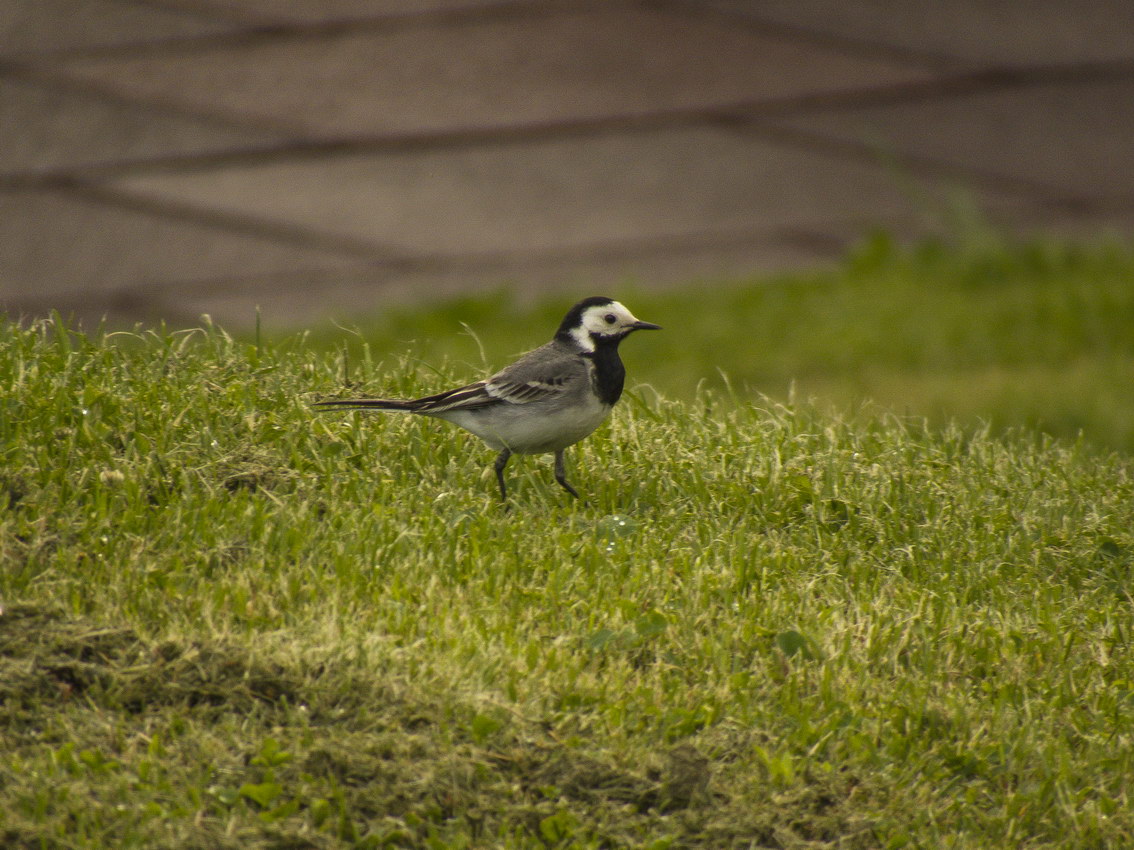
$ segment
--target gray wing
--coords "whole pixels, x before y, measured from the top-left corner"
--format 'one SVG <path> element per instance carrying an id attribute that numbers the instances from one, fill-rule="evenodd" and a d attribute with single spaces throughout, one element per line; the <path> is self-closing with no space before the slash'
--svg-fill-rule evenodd
<path id="1" fill-rule="evenodd" d="M 484 381 L 484 391 L 493 397 L 515 405 L 561 397 L 577 390 L 589 381 L 588 369 L 585 359 L 554 341 L 530 352 L 514 363 Z"/>

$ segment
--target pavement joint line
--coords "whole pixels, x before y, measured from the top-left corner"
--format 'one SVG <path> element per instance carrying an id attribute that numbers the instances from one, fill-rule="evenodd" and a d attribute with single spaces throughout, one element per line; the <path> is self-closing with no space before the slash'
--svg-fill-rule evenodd
<path id="1" fill-rule="evenodd" d="M 180 101 L 167 101 L 160 98 L 137 98 L 107 85 L 76 78 L 55 68 L 0 59 L 0 79 L 7 78 L 74 96 L 127 108 L 160 111 L 176 117 L 194 120 L 231 131 L 249 133 L 272 134 L 284 138 L 297 132 L 294 125 L 281 122 L 275 123 L 243 114 L 230 113 L 220 110 L 190 107 Z"/>
<path id="2" fill-rule="evenodd" d="M 312 266 L 299 271 L 268 272 L 235 276 L 225 275 L 199 279 L 174 279 L 158 283 L 143 281 L 96 291 L 80 288 L 59 291 L 46 295 L 25 294 L 4 300 L 20 309 L 34 312 L 75 302 L 88 313 L 100 310 L 169 311 L 175 306 L 168 299 L 174 292 L 181 301 L 186 294 L 205 296 L 230 293 L 242 283 L 271 282 L 275 286 L 312 288 L 311 278 L 322 275 L 331 280 L 344 274 L 364 272 L 380 275 L 375 281 L 391 282 L 400 274 L 425 273 L 483 273 L 568 260 L 579 264 L 614 259 L 655 259 L 666 254 L 680 255 L 691 250 L 743 246 L 759 242 L 813 248 L 832 260 L 841 256 L 852 237 L 838 238 L 817 228 L 776 226 L 771 228 L 752 228 L 627 240 L 591 247 L 599 249 L 587 251 L 571 250 L 524 252 L 466 253 L 447 255 L 423 255 L 391 261 L 376 259 L 345 270 Z"/>
<path id="3" fill-rule="evenodd" d="M 894 167 L 915 172 L 918 176 L 972 181 L 987 189 L 1005 192 L 1051 209 L 1087 213 L 1098 213 L 1123 209 L 1134 202 L 1134 197 L 1115 196 L 1109 199 L 1069 193 L 1062 187 L 1035 180 L 972 167 L 962 167 L 924 155 L 888 149 L 880 145 L 829 136 L 822 133 L 764 122 L 754 117 L 745 122 L 745 130 L 781 144 L 873 164 L 889 163 Z"/>
<path id="4" fill-rule="evenodd" d="M 270 272 L 254 275 L 226 276 L 214 276 L 206 278 L 177 278 L 167 279 L 162 282 L 140 281 L 93 291 L 81 287 L 57 291 L 48 295 L 28 294 L 7 300 L 29 306 L 39 305 L 48 306 L 58 300 L 79 302 L 96 301 L 113 306 L 134 300 L 162 301 L 166 295 L 173 293 L 179 298 L 187 294 L 198 296 L 241 294 L 239 287 L 249 283 L 271 281 L 286 286 L 312 288 L 311 277 L 320 276 L 329 279 L 335 278 L 335 270 L 312 267 L 297 271 Z M 379 266 L 368 270 L 377 271 L 383 268 Z"/>
<path id="5" fill-rule="evenodd" d="M 453 9 L 432 9 L 354 17 L 323 21 L 290 21 L 265 14 L 234 15 L 220 7 L 201 8 L 167 3 L 147 3 L 143 4 L 192 15 L 207 20 L 223 20 L 243 28 L 234 32 L 216 33 L 66 50 L 16 53 L 19 57 L 53 59 L 102 59 L 123 56 L 131 58 L 152 53 L 187 52 L 247 46 L 275 40 L 333 37 L 358 32 L 404 29 L 426 26 L 450 26 L 498 19 L 544 17 L 606 10 L 616 5 L 623 8 L 717 19 L 733 27 L 739 27 L 774 38 L 816 44 L 845 53 L 852 52 L 867 56 L 916 65 L 929 70 L 946 70 L 963 63 L 946 56 L 861 39 L 849 38 L 686 0 L 579 0 L 543 6 L 524 0 L 502 0 L 496 3 Z"/>
<path id="6" fill-rule="evenodd" d="M 169 13 L 180 14 L 201 19 L 210 22 L 222 21 L 236 26 L 253 24 L 261 18 L 252 13 L 243 13 L 238 9 L 228 8 L 218 4 L 212 4 L 203 6 L 190 2 L 178 2 L 178 0 L 132 0 L 133 4 Z"/>
<path id="7" fill-rule="evenodd" d="M 812 227 L 775 225 L 771 227 L 747 226 L 714 228 L 709 230 L 659 234 L 608 240 L 592 240 L 565 247 L 524 251 L 458 252 L 447 254 L 415 254 L 395 264 L 403 271 L 421 271 L 480 270 L 526 264 L 574 262 L 599 262 L 631 257 L 673 255 L 709 248 L 740 247 L 762 242 L 792 245 L 823 244 L 828 251 L 843 240 L 828 238 L 821 230 L 822 222 Z"/>
<path id="8" fill-rule="evenodd" d="M 7 54 L 19 61 L 93 61 L 113 59 L 131 59 L 157 54 L 187 54 L 256 46 L 282 40 L 300 40 L 330 38 L 357 33 L 391 31 L 437 26 L 450 27 L 473 25 L 487 21 L 526 18 L 546 18 L 610 8 L 615 5 L 629 7 L 640 5 L 632 0 L 564 0 L 548 5 L 534 4 L 525 0 L 501 0 L 499 2 L 452 9 L 430 9 L 401 14 L 391 14 L 323 21 L 290 21 L 263 17 L 233 24 L 242 28 L 231 32 L 172 37 L 99 46 L 34 52 L 26 51 Z"/>
<path id="9" fill-rule="evenodd" d="M 249 147 L 196 154 L 157 156 L 44 170 L 0 173 L 0 186 L 50 185 L 59 181 L 116 177 L 140 172 L 169 171 L 179 172 L 243 165 L 252 165 L 336 155 L 505 146 L 588 136 L 640 133 L 697 125 L 748 128 L 764 119 L 789 114 L 907 104 L 1029 87 L 1075 85 L 1134 78 L 1134 60 L 1024 69 L 983 69 L 921 81 L 771 99 L 750 100 L 712 106 L 685 107 L 538 122 L 319 139 L 303 129 L 272 128 L 240 121 L 240 117 L 216 112 L 190 112 L 174 104 L 160 104 L 165 111 L 208 120 L 229 128 L 274 132 L 284 137 L 280 143 L 258 142 Z M 1052 192 L 1059 189 L 1020 179 L 1012 185 L 1032 191 Z M 783 140 L 813 142 L 826 137 L 800 132 L 794 139 L 784 132 Z M 118 96 L 117 101 L 138 106 L 142 101 Z M 988 174 L 981 179 L 1017 179 Z M 67 79 L 50 81 L 68 87 Z M 847 142 L 847 151 L 862 146 Z"/>
<path id="10" fill-rule="evenodd" d="M 775 20 L 754 14 L 706 4 L 697 0 L 645 0 L 651 7 L 668 8 L 703 17 L 715 17 L 731 26 L 745 29 L 768 37 L 799 42 L 807 42 L 847 54 L 854 53 L 860 56 L 918 66 L 925 70 L 946 72 L 966 64 L 964 60 L 944 54 L 910 48 L 884 42 L 820 31 L 809 27 Z"/>
<path id="11" fill-rule="evenodd" d="M 187 221 L 232 233 L 254 236 L 354 257 L 365 267 L 384 268 L 402 271 L 436 271 L 468 269 L 488 269 L 519 264 L 574 261 L 588 262 L 647 255 L 676 254 L 713 247 L 735 247 L 760 242 L 800 245 L 803 238 L 829 247 L 834 243 L 822 233 L 823 224 L 767 227 L 744 226 L 692 232 L 658 234 L 622 239 L 577 243 L 566 247 L 528 251 L 456 252 L 449 254 L 410 253 L 383 247 L 365 240 L 340 236 L 273 220 L 146 198 L 104 186 L 73 180 L 61 180 L 41 189 L 66 193 L 88 201 L 173 220 Z"/>
<path id="12" fill-rule="evenodd" d="M 929 79 L 805 94 L 781 98 L 772 98 L 718 107 L 703 108 L 705 112 L 732 113 L 763 113 L 816 112 L 932 102 L 984 93 L 994 93 L 1052 86 L 1085 85 L 1134 79 L 1134 60 L 1115 60 L 1069 64 L 1036 65 L 1025 68 L 1011 67 L 988 67 L 938 75 Z"/>
<path id="13" fill-rule="evenodd" d="M 359 258 L 378 259 L 389 262 L 395 261 L 402 255 L 389 248 L 364 240 L 314 230 L 293 224 L 188 204 L 148 198 L 107 185 L 76 180 L 67 180 L 56 183 L 52 189 L 87 201 L 171 220 L 180 220 L 221 230 Z"/>

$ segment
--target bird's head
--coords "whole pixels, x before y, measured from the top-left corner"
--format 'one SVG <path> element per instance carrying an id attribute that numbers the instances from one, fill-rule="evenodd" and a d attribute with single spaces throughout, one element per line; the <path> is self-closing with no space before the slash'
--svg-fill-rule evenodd
<path id="1" fill-rule="evenodd" d="M 661 329 L 658 325 L 639 320 L 621 303 L 605 297 L 590 297 L 574 305 L 564 318 L 555 337 L 574 344 L 585 351 L 594 351 L 599 343 L 617 343 L 631 332 L 646 329 Z"/>

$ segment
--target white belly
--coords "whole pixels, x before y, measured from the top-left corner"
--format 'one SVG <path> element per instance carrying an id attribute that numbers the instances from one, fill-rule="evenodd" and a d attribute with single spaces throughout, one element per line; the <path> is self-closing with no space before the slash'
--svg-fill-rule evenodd
<path id="1" fill-rule="evenodd" d="M 611 409 L 588 393 L 576 403 L 557 409 L 557 405 L 541 402 L 514 405 L 506 403 L 471 411 L 448 411 L 437 416 L 462 427 L 479 437 L 490 447 L 497 450 L 507 448 L 518 454 L 536 454 L 556 452 L 581 440 L 593 432 L 609 415 Z"/>

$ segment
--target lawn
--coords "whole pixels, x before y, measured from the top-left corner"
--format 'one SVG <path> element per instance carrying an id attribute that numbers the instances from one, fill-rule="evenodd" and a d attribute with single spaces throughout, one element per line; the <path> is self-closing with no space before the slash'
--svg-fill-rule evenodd
<path id="1" fill-rule="evenodd" d="M 1134 846 L 1134 659 L 1132 655 L 1134 254 L 1124 249 L 1042 245 L 899 249 L 878 237 L 833 271 L 662 294 L 625 293 L 633 312 L 667 328 L 624 344 L 631 389 L 609 424 L 569 454 L 568 475 L 586 499 L 576 503 L 554 483 L 547 459 L 518 458 L 509 469 L 513 510 L 499 507 L 487 449 L 448 424 L 393 415 L 312 412 L 309 401 L 345 392 L 420 394 L 473 378 L 546 339 L 567 304 L 513 307 L 500 296 L 385 314 L 355 331 L 332 329 L 274 339 L 235 339 L 216 327 L 119 333 L 66 330 L 63 320 L 0 326 L 0 846 L 11 847 L 938 847 L 1117 848 Z"/>

